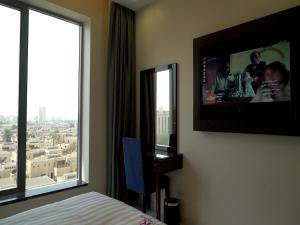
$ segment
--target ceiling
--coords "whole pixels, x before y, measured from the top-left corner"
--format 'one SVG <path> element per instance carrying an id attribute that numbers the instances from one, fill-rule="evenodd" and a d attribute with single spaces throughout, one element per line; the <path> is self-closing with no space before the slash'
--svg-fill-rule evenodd
<path id="1" fill-rule="evenodd" d="M 151 3 L 155 1 L 156 0 L 113 0 L 114 2 L 119 3 L 119 4 L 131 9 L 135 11 L 137 11 L 145 7 Z"/>

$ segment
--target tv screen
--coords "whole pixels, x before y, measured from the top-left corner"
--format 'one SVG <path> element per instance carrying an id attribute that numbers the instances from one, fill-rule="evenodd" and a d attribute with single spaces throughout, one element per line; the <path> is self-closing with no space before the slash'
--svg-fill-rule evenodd
<path id="1" fill-rule="evenodd" d="M 203 55 L 202 60 L 202 105 L 210 105 L 240 103 L 249 103 L 251 104 L 258 103 L 279 102 L 290 101 L 290 41 L 283 40 L 268 46 L 260 46 L 254 49 L 245 49 L 244 51 L 231 53 L 226 55 Z"/>
<path id="2" fill-rule="evenodd" d="M 300 33 L 292 24 L 300 19 L 300 6 L 289 9 L 232 27 L 199 37 L 194 39 L 193 43 L 194 57 L 194 130 L 207 131 L 252 133 L 271 134 L 300 135 L 300 62 Z"/>

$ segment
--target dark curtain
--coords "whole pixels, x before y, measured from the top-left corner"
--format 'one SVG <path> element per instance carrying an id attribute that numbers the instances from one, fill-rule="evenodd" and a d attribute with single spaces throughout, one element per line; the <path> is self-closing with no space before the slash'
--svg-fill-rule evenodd
<path id="1" fill-rule="evenodd" d="M 148 70 L 142 71 L 141 75 L 140 92 L 140 135 L 146 144 L 155 145 L 155 106 L 156 99 L 155 98 L 155 71 L 154 69 L 152 70 Z"/>
<path id="2" fill-rule="evenodd" d="M 116 3 L 112 2 L 110 20 L 110 28 L 108 50 L 108 155 L 107 193 L 114 198 L 119 198 L 119 185 L 120 179 L 124 179 L 122 170 L 120 173 L 119 160 L 122 149 L 122 137 L 134 137 L 136 134 L 136 117 L 135 113 L 136 109 L 135 98 L 136 98 L 135 59 L 135 12 Z"/>

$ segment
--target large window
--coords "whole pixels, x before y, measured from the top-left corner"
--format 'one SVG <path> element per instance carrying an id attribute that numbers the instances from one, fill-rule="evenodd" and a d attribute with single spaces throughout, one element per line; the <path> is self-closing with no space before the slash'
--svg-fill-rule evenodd
<path id="1" fill-rule="evenodd" d="M 20 54 L 19 50 L 20 42 L 20 19 L 21 13 L 17 10 L 0 5 L 0 27 L 1 31 L 0 40 L 0 60 L 1 64 L 0 69 L 0 191 L 17 187 L 17 157 L 18 133 L 17 135 L 18 125 L 17 121 L 18 117 L 18 104 L 19 82 L 19 62 Z"/>
<path id="2" fill-rule="evenodd" d="M 81 45 L 82 27 L 80 23 L 41 11 L 21 3 L 15 3 L 0 0 L 0 27 L 1 31 L 0 40 L 0 86 L 0 196 L 15 193 L 26 192 L 24 190 L 81 179 L 80 142 L 80 134 L 81 58 Z"/>

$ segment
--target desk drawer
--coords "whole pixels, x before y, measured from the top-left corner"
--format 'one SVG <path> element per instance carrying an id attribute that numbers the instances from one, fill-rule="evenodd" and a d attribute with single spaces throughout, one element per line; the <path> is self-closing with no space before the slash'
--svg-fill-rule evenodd
<path id="1" fill-rule="evenodd" d="M 170 172 L 175 170 L 180 169 L 183 167 L 183 155 L 181 154 L 177 154 L 173 156 L 163 159 L 155 159 L 154 168 L 154 172 L 157 173 L 161 173 L 161 174 Z"/>

